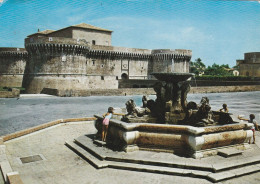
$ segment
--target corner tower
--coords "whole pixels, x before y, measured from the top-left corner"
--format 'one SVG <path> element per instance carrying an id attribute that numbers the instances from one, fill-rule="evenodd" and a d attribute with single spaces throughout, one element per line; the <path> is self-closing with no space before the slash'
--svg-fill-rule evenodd
<path id="1" fill-rule="evenodd" d="M 168 49 L 155 49 L 157 50 L 152 50 L 151 55 L 150 67 L 149 68 L 150 73 L 155 72 L 163 72 L 167 73 L 172 72 L 185 73 L 189 73 L 189 63 L 192 56 L 192 51 L 190 50 L 178 49 L 174 50 Z"/>
<path id="2" fill-rule="evenodd" d="M 0 86 L 5 87 L 21 87 L 25 68 L 27 59 L 28 59 L 28 55 L 25 49 L 23 48 L 0 48 Z"/>

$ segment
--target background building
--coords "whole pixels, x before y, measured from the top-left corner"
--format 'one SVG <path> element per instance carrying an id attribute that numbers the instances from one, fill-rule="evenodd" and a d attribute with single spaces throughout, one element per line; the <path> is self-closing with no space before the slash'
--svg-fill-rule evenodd
<path id="1" fill-rule="evenodd" d="M 186 50 L 178 49 L 174 50 L 168 49 L 158 49 L 154 50 L 144 49 L 128 48 L 111 46 L 111 41 L 112 31 L 87 24 L 83 23 L 76 25 L 67 27 L 56 31 L 52 30 L 39 31 L 28 36 L 25 40 L 25 48 L 27 52 L 26 63 L 24 70 L 23 82 L 22 86 L 25 88 L 27 93 L 41 93 L 44 88 L 48 88 L 60 90 L 78 90 L 101 89 L 117 89 L 119 85 L 119 80 L 145 80 L 154 78 L 150 74 L 154 72 L 189 72 L 189 64 L 192 54 L 191 50 Z M 0 81 L 0 87 L 4 83 Z"/>
<path id="2" fill-rule="evenodd" d="M 243 76 L 260 77 L 260 52 L 251 52 L 249 53 L 245 53 L 244 56 L 244 60 L 237 60 L 237 64 L 239 67 L 239 75 Z"/>

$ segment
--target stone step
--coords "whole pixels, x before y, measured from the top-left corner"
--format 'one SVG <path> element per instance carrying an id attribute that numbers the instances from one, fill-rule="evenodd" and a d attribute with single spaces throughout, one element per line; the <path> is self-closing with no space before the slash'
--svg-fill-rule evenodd
<path id="1" fill-rule="evenodd" d="M 227 158 L 233 156 L 235 156 L 240 155 L 244 152 L 235 148 L 224 148 L 226 149 L 222 149 L 218 151 L 218 153 L 219 155 L 224 157 Z"/>
<path id="2" fill-rule="evenodd" d="M 250 157 L 244 157 L 239 159 L 233 160 L 225 160 L 225 162 L 220 162 L 212 164 L 208 163 L 197 162 L 196 160 L 187 162 L 184 161 L 184 162 L 176 160 L 165 161 L 155 160 L 148 158 L 129 158 L 121 156 L 120 153 L 114 154 L 113 150 L 105 149 L 106 148 L 101 149 L 97 146 L 93 144 L 93 141 L 89 138 L 85 136 L 82 136 L 76 139 L 75 138 L 75 142 L 81 146 L 83 148 L 87 150 L 98 158 L 101 159 L 118 162 L 137 163 L 148 165 L 167 166 L 169 167 L 182 168 L 197 170 L 207 171 L 214 172 L 218 172 L 228 170 L 235 168 L 242 167 L 246 166 L 260 163 L 260 155 L 258 155 Z"/>
<path id="3" fill-rule="evenodd" d="M 145 172 L 161 174 L 174 175 L 192 177 L 201 178 L 205 179 L 209 179 L 208 176 L 208 175 L 212 174 L 211 172 L 194 170 L 189 169 L 175 168 L 159 166 L 147 165 L 131 163 L 118 162 L 114 162 L 108 161 L 108 166 L 109 168 L 120 169 L 135 171 Z"/>
<path id="4" fill-rule="evenodd" d="M 94 140 L 93 143 L 98 145 L 101 146 L 106 146 L 106 142 L 98 140 Z"/>
<path id="5" fill-rule="evenodd" d="M 197 170 L 207 171 L 214 172 L 215 170 L 213 169 L 211 164 L 209 164 L 198 162 L 188 163 L 176 160 L 172 160 L 168 161 L 164 160 L 164 161 L 149 159 L 151 158 L 128 158 L 121 155 L 119 151 L 115 154 L 116 153 L 111 150 L 104 147 L 102 149 L 94 144 L 92 140 L 85 136 L 78 137 L 80 138 L 75 139 L 75 143 L 79 145 L 83 148 L 88 151 L 93 155 L 100 159 L 100 160 L 104 160 L 118 162 L 133 163 L 137 163 L 146 165 L 163 166 L 168 167 L 183 168 Z"/>
<path id="6" fill-rule="evenodd" d="M 71 141 L 67 141 L 66 140 L 65 145 L 68 147 L 81 157 L 85 160 L 87 161 L 96 168 L 103 168 L 108 167 L 108 164 L 104 161 L 100 160 L 84 149 L 78 145 Z"/>
<path id="7" fill-rule="evenodd" d="M 98 153 L 100 152 L 96 150 L 97 147 L 90 138 L 87 138 L 86 136 L 82 136 L 74 140 L 75 143 L 86 150 L 87 151 L 96 157 L 101 160 L 103 160 L 107 157 L 105 155 Z"/>
<path id="8" fill-rule="evenodd" d="M 224 180 L 228 180 L 229 179 L 246 175 L 258 172 L 260 171 L 260 164 L 255 164 L 257 165 L 252 165 L 239 168 L 233 169 L 232 170 L 224 171 L 217 173 L 212 173 L 208 175 L 208 179 L 214 182 L 219 182 Z"/>
<path id="9" fill-rule="evenodd" d="M 229 179 L 253 173 L 260 171 L 260 164 L 250 165 L 244 165 L 250 163 L 252 164 L 260 160 L 256 157 L 252 157 L 248 159 L 250 160 L 245 161 L 241 160 L 237 160 L 237 162 L 233 162 L 233 165 L 228 165 L 231 163 L 226 162 L 213 165 L 214 168 L 220 172 L 215 173 L 211 171 L 197 170 L 202 167 L 191 163 L 188 168 L 186 167 L 180 167 L 173 165 L 152 165 L 138 161 L 134 162 L 130 160 L 122 159 L 125 161 L 120 161 L 110 160 L 109 157 L 104 157 L 104 160 L 98 158 L 83 147 L 79 146 L 79 143 L 70 142 L 66 142 L 66 145 L 84 159 L 91 163 L 94 167 L 99 168 L 104 168 L 108 167 L 109 168 L 129 170 L 136 171 L 154 173 L 172 175 L 177 175 L 190 177 L 194 177 L 206 179 L 213 182 L 218 182 Z M 223 168 L 229 168 L 229 170 L 223 170 Z M 102 148 L 105 149 L 107 148 Z"/>
<path id="10" fill-rule="evenodd" d="M 260 155 L 255 155 L 257 156 L 248 157 L 244 157 L 239 159 L 231 160 L 224 162 L 220 162 L 212 165 L 215 171 L 216 172 L 227 171 L 233 169 L 239 168 L 243 168 L 247 166 L 258 164 L 260 163 Z"/>
<path id="11" fill-rule="evenodd" d="M 78 145 L 71 141 L 67 141 L 65 144 L 72 150 L 85 160 L 86 160 L 94 166 L 94 167 L 99 169 L 109 167 L 107 168 L 121 169 L 135 171 L 145 172 L 162 174 L 175 175 L 204 178 L 207 179 L 207 175 L 211 174 L 211 172 L 194 170 L 178 168 L 165 167 L 159 166 L 147 165 L 135 163 L 114 162 L 114 161 L 103 161 L 98 159 L 87 151 L 82 148 Z"/>

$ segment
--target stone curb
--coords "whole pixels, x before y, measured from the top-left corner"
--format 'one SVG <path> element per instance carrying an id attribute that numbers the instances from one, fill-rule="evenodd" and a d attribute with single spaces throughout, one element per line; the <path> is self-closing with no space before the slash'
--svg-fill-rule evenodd
<path id="1" fill-rule="evenodd" d="M 7 173 L 7 180 L 9 183 L 10 184 L 23 184 L 23 183 L 18 172 L 9 172 L 11 173 Z"/>
<path id="2" fill-rule="evenodd" d="M 43 124 L 30 128 L 23 130 L 10 134 L 0 137 L 0 171 L 4 178 L 5 183 L 14 184 L 23 184 L 23 183 L 18 172 L 14 172 L 12 169 L 10 164 L 7 158 L 5 151 L 6 147 L 4 144 L 4 142 L 32 133 L 49 127 L 63 123 L 77 122 L 82 121 L 92 121 L 96 119 L 95 117 L 86 117 L 82 118 L 76 118 L 64 119 L 60 119 Z"/>
<path id="3" fill-rule="evenodd" d="M 78 118 L 64 119 L 60 119 L 56 120 L 43 124 L 30 128 L 13 133 L 6 135 L 2 137 L 1 137 L 3 141 L 4 142 L 29 134 L 46 128 L 62 123 L 76 122 L 81 121 L 92 121 L 97 119 L 93 117 L 86 117 L 84 118 Z M 1 143 L 1 138 L 0 140 L 0 145 Z"/>

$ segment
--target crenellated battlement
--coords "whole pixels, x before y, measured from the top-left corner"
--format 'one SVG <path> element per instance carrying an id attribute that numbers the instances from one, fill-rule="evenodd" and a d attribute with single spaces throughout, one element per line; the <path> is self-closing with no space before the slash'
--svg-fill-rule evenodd
<path id="1" fill-rule="evenodd" d="M 173 50 L 169 49 L 155 49 L 150 53 L 152 53 L 152 57 L 156 58 L 157 59 L 169 60 L 170 59 L 190 59 L 192 56 L 192 52 L 191 50 L 177 49 Z"/>
<path id="2" fill-rule="evenodd" d="M 25 41 L 25 46 L 26 50 L 30 53 L 35 53 L 40 52 L 52 54 L 53 53 L 76 54 L 74 55 L 86 54 L 89 50 L 90 48 L 88 42 L 85 41 L 87 40 L 77 39 L 68 38 L 52 37 L 41 37 L 39 38 L 26 38 Z"/>
<path id="3" fill-rule="evenodd" d="M 90 50 L 87 55 L 90 57 L 99 58 L 105 58 L 124 59 L 136 58 L 139 59 L 150 59 L 152 55 L 148 54 L 125 52 L 110 51 L 102 50 Z"/>
<path id="4" fill-rule="evenodd" d="M 0 86 L 15 87 L 19 87 L 22 85 L 22 81 L 26 63 L 28 59 L 28 52 L 23 48 L 13 48 L 4 47 L 0 48 Z"/>
<path id="5" fill-rule="evenodd" d="M 28 55 L 27 51 L 23 48 L 15 48 L 9 47 L 11 48 L 7 47 L 3 47 L 1 48 L 0 49 L 0 57 L 6 58 L 10 57 L 13 58 L 11 57 L 16 58 L 27 58 L 28 56 Z"/>

